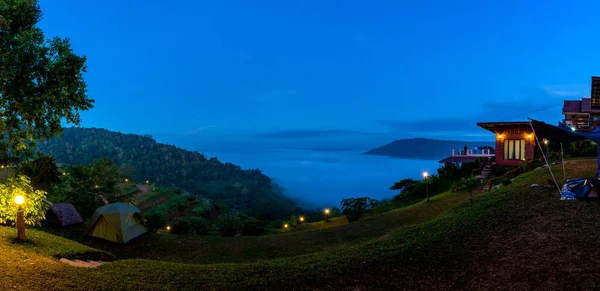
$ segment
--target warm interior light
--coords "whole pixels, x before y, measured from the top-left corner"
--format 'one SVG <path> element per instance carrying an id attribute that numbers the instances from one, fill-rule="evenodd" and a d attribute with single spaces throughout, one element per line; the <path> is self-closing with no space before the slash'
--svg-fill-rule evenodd
<path id="1" fill-rule="evenodd" d="M 532 138 L 532 134 L 527 134 L 527 138 L 530 139 Z"/>
<path id="2" fill-rule="evenodd" d="M 17 205 L 20 205 L 24 203 L 24 197 L 21 195 L 17 195 L 14 200 Z"/>

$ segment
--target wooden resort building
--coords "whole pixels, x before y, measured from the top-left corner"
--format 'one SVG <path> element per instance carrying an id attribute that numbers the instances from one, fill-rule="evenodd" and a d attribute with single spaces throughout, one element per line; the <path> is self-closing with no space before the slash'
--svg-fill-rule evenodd
<path id="1" fill-rule="evenodd" d="M 549 141 L 546 137 L 535 136 L 529 122 L 527 121 L 520 121 L 518 122 L 483 122 L 477 123 L 478 126 L 487 130 L 495 134 L 495 149 L 479 149 L 475 151 L 471 149 L 457 151 L 453 150 L 452 155 L 440 161 L 440 163 L 458 163 L 477 162 L 481 165 L 485 163 L 506 166 L 519 166 L 524 162 L 528 162 L 539 157 L 543 157 L 537 142 L 540 141 L 543 152 L 547 152 L 547 148 Z"/>

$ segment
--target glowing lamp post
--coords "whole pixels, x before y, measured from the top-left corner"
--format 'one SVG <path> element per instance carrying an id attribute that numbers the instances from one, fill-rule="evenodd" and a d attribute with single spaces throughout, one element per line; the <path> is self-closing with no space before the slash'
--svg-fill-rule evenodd
<path id="1" fill-rule="evenodd" d="M 299 217 L 299 222 L 302 223 L 304 222 L 305 218 L 302 216 Z"/>
<path id="2" fill-rule="evenodd" d="M 428 172 L 424 171 L 426 172 L 422 172 L 424 173 L 422 174 L 424 179 L 425 179 L 426 185 L 426 192 L 427 202 L 431 201 L 429 200 L 428 189 L 428 176 L 429 176 Z"/>
<path id="3" fill-rule="evenodd" d="M 286 229 L 290 226 L 288 224 L 284 224 L 284 228 Z"/>
<path id="4" fill-rule="evenodd" d="M 325 221 L 327 222 L 329 221 L 330 209 L 326 208 L 324 211 L 325 215 Z"/>
<path id="5" fill-rule="evenodd" d="M 25 240 L 26 236 L 25 235 L 24 211 L 22 205 L 23 204 L 25 199 L 22 195 L 17 195 L 14 200 L 17 205 L 18 205 L 17 214 L 17 219 L 16 223 L 17 229 L 17 240 Z"/>

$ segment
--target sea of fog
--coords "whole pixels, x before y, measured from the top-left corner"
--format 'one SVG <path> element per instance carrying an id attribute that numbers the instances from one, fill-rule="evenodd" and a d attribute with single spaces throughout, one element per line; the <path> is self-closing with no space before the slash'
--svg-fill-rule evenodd
<path id="1" fill-rule="evenodd" d="M 406 178 L 420 179 L 422 171 L 436 171 L 438 167 L 438 160 L 418 160 L 402 159 L 380 156 L 364 155 L 360 152 L 348 151 L 326 151 L 282 149 L 257 152 L 203 152 L 208 157 L 217 157 L 222 162 L 230 162 L 245 168 L 258 168 L 285 189 L 285 193 L 292 198 L 303 208 L 309 208 L 329 206 L 338 206 L 342 198 L 367 196 L 380 199 L 393 197 L 396 193 L 388 188 L 396 181 Z"/>

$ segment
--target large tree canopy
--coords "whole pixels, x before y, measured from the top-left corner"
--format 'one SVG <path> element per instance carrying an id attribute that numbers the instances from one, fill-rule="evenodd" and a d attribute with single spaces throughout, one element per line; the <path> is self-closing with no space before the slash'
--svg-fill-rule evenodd
<path id="1" fill-rule="evenodd" d="M 39 140 L 51 138 L 62 131 L 61 121 L 79 125 L 80 121 L 79 112 L 92 108 L 94 101 L 87 96 L 83 74 L 86 70 L 86 58 L 75 54 L 71 48 L 68 39 L 55 38 L 47 39 L 37 24 L 41 19 L 42 13 L 37 0 L 0 0 L 0 133 L 4 134 L 0 142 L 0 158 L 14 157 L 26 152 Z"/>

